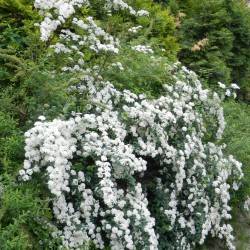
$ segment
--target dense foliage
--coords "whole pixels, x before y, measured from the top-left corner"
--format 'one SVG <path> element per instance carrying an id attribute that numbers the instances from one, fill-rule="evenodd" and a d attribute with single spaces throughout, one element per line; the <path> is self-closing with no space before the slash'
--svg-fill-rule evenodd
<path id="1" fill-rule="evenodd" d="M 178 35 L 181 46 L 181 50 L 179 55 L 180 61 L 193 70 L 201 77 L 203 81 L 212 86 L 216 85 L 218 81 L 228 84 L 234 81 L 241 86 L 240 97 L 249 103 L 249 86 L 250 66 L 249 62 L 250 52 L 250 10 L 246 5 L 246 1 L 216 0 L 207 1 L 205 0 L 198 1 L 194 0 L 183 1 L 173 0 L 168 3 L 176 17 L 178 25 Z"/>
<path id="2" fill-rule="evenodd" d="M 88 1 L 74 0 L 72 7 L 67 1 L 25 0 L 0 0 L 0 236 L 0 249 L 58 249 L 63 245 L 70 248 L 92 249 L 104 247 L 115 249 L 191 249 L 200 244 L 210 245 L 210 236 L 219 238 L 220 244 L 232 248 L 236 242 L 237 250 L 249 246 L 249 241 L 237 243 L 250 229 L 239 229 L 239 214 L 248 206 L 250 194 L 249 183 L 249 105 L 225 100 L 225 124 L 221 107 L 225 92 L 231 96 L 237 90 L 239 97 L 245 101 L 249 100 L 249 11 L 243 1 L 160 1 L 142 0 L 130 1 L 92 0 L 90 7 L 84 4 Z M 199 82 L 195 74 L 175 63 L 177 59 L 197 72 L 203 82 Z M 242 163 L 245 176 L 240 184 L 237 179 L 241 177 L 240 164 L 229 154 L 234 154 Z M 235 243 L 230 222 L 232 205 L 233 225 L 238 230 Z M 204 84 L 217 91 L 218 95 L 205 88 Z M 241 86 L 240 92 L 231 82 L 235 82 Z M 226 124 L 224 138 L 215 137 L 221 135 Z M 100 149 L 100 143 L 107 146 Z"/>

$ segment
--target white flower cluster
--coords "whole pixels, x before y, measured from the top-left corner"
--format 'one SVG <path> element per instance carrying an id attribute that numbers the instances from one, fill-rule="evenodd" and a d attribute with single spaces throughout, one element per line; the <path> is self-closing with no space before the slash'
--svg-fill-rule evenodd
<path id="1" fill-rule="evenodd" d="M 120 47 L 120 43 L 118 39 L 111 35 L 98 25 L 93 16 L 83 16 L 77 14 L 77 10 L 82 7 L 85 6 L 91 9 L 93 4 L 92 1 L 84 0 L 35 0 L 34 6 L 39 10 L 44 19 L 38 26 L 40 26 L 41 40 L 44 41 L 51 39 L 56 30 L 60 27 L 59 38 L 56 43 L 50 46 L 56 54 L 65 53 L 68 57 L 64 60 L 68 62 L 62 69 L 62 71 L 86 73 L 92 71 L 96 71 L 97 64 L 91 67 L 85 63 L 85 57 L 88 57 L 90 53 L 100 57 L 108 53 L 109 56 L 118 54 Z M 147 16 L 150 14 L 145 10 L 141 10 L 137 11 L 123 0 L 105 0 L 100 7 L 107 15 L 111 15 L 112 11 L 126 11 L 131 15 L 138 17 Z M 135 49 L 144 53 L 153 53 L 152 49 L 148 46 L 136 46 Z M 130 29 L 130 32 L 135 33 L 143 26 L 138 26 Z M 67 19 L 67 25 L 64 25 L 66 21 Z M 69 30 L 68 26 L 72 27 Z M 65 30 L 63 26 L 67 27 Z"/>
<path id="2" fill-rule="evenodd" d="M 219 89 L 220 88 L 224 90 L 224 95 L 229 97 L 233 96 L 233 98 L 236 98 L 237 96 L 236 91 L 240 89 L 240 88 L 237 84 L 233 83 L 228 87 L 224 84 L 220 82 L 218 82 Z"/>
<path id="3" fill-rule="evenodd" d="M 146 54 L 152 53 L 150 54 L 154 53 L 151 47 L 147 45 L 135 45 L 137 46 L 132 46 L 132 50 Z"/>
<path id="4" fill-rule="evenodd" d="M 127 90 L 118 91 L 109 82 L 97 82 L 93 85 L 93 79 L 88 81 L 84 89 L 89 98 L 88 111 L 74 116 L 68 120 L 57 119 L 51 122 L 42 121 L 36 122 L 34 127 L 25 134 L 26 140 L 24 168 L 19 172 L 24 181 L 31 179 L 34 173 L 39 173 L 46 181 L 53 198 L 53 209 L 59 230 L 58 234 L 61 238 L 64 246 L 69 249 L 78 248 L 92 242 L 99 250 L 109 245 L 113 250 L 130 249 L 167 249 L 162 246 L 165 235 L 173 234 L 173 249 L 191 249 L 197 244 L 202 244 L 208 235 L 225 239 L 229 248 L 234 250 L 232 228 L 225 220 L 231 219 L 229 201 L 230 180 L 235 177 L 236 181 L 242 177 L 241 164 L 231 156 L 227 157 L 223 156 L 223 147 L 207 141 L 207 134 L 220 136 L 225 126 L 218 96 L 203 89 L 195 74 L 184 68 L 180 69 L 174 65 L 175 84 L 165 86 L 165 93 L 157 99 L 149 100 L 143 95 L 137 95 Z M 169 228 L 162 235 L 159 229 L 162 219 Z M 148 198 L 153 191 L 161 195 L 159 200 L 154 197 Z M 214 121 L 215 126 L 208 127 L 208 117 Z M 153 182 L 157 181 L 157 187 L 149 192 Z M 160 204 L 159 211 L 155 212 L 153 204 Z M 148 178 L 152 183 L 147 187 Z"/>
<path id="5" fill-rule="evenodd" d="M 138 11 L 137 12 L 137 16 L 141 16 L 139 17 L 144 16 L 149 16 L 149 12 L 145 10 L 140 10 Z"/>
<path id="6" fill-rule="evenodd" d="M 140 25 L 138 26 L 136 26 L 128 29 L 128 31 L 132 33 L 137 33 L 140 29 L 144 28 Z"/>
<path id="7" fill-rule="evenodd" d="M 123 63 L 117 62 L 116 63 L 112 63 L 111 66 L 115 67 L 122 71 L 124 70 L 124 68 L 122 64 Z"/>
<path id="8" fill-rule="evenodd" d="M 81 20 L 77 18 L 73 18 L 72 24 L 76 26 L 86 33 L 83 35 L 79 35 L 68 30 L 62 29 L 61 31 L 60 38 L 61 42 L 57 42 L 56 44 L 51 46 L 57 54 L 62 53 L 67 53 L 78 54 L 80 60 L 85 55 L 80 51 L 83 51 L 83 48 L 87 48 L 97 53 L 104 52 L 109 52 L 117 54 L 118 53 L 119 41 L 111 36 L 102 29 L 96 25 L 92 17 L 88 16 L 85 21 Z"/>
<path id="9" fill-rule="evenodd" d="M 83 6 L 91 6 L 91 1 L 85 0 L 35 0 L 34 7 L 40 10 L 40 14 L 44 16 L 44 19 L 40 25 L 41 36 L 41 40 L 46 41 L 48 40 L 56 29 L 63 24 L 77 11 L 77 9 Z M 104 6 L 108 11 L 113 10 L 128 10 L 131 15 L 135 15 L 140 17 L 149 15 L 148 11 L 142 10 L 136 11 L 132 7 L 122 0 L 104 0 Z"/>

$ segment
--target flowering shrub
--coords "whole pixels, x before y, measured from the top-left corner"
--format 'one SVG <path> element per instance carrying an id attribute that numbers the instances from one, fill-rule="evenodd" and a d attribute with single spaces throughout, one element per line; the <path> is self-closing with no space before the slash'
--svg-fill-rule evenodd
<path id="1" fill-rule="evenodd" d="M 45 19 L 43 21 L 40 26 L 41 32 L 41 40 L 47 41 L 51 35 L 60 25 L 65 23 L 68 18 L 72 16 L 76 12 L 76 8 L 79 8 L 84 6 L 91 7 L 92 2 L 87 0 L 51 0 L 35 0 L 34 7 L 40 10 L 40 14 L 44 15 Z M 142 16 L 146 16 L 149 14 L 147 10 L 143 10 L 135 11 L 132 7 L 122 0 L 106 0 L 97 3 L 101 4 L 100 9 L 102 8 L 109 13 L 112 9 L 115 10 L 127 10 L 131 15 Z"/>
<path id="2" fill-rule="evenodd" d="M 196 243 L 202 244 L 209 233 L 226 239 L 228 246 L 233 249 L 232 227 L 224 221 L 231 218 L 229 202 L 230 176 L 241 177 L 241 164 L 231 156 L 227 158 L 222 154 L 223 147 L 211 142 L 206 142 L 207 133 L 211 133 L 220 138 L 224 125 L 223 115 L 218 96 L 202 88 L 194 73 L 188 71 L 184 68 L 173 86 L 165 86 L 165 94 L 156 100 L 148 100 L 142 95 L 136 95 L 127 90 L 120 92 L 108 83 L 101 83 L 105 86 L 96 86 L 91 83 L 86 87 L 90 102 L 85 113 L 77 114 L 68 120 L 57 119 L 51 122 L 41 121 L 37 122 L 34 127 L 26 133 L 26 160 L 20 174 L 24 180 L 29 180 L 33 173 L 39 172 L 44 178 L 53 197 L 53 210 L 64 245 L 69 248 L 78 247 L 91 241 L 100 249 L 109 244 L 112 249 L 165 249 L 166 245 L 171 238 L 171 246 L 167 245 L 169 249 L 192 249 Z M 218 122 L 217 130 L 206 128 L 208 116 Z M 170 238 L 165 242 L 164 237 Z"/>
<path id="3" fill-rule="evenodd" d="M 231 185 L 237 188 L 239 180 L 242 176 L 241 165 L 231 155 L 227 157 L 222 153 L 225 146 L 218 143 L 223 133 L 225 124 L 219 95 L 203 88 L 196 75 L 177 63 L 172 66 L 166 65 L 165 70 L 171 81 L 164 83 L 161 95 L 157 98 L 149 98 L 142 94 L 136 94 L 128 90 L 119 90 L 100 75 L 100 64 L 91 65 L 83 61 L 84 49 L 94 51 L 97 56 L 101 53 L 119 54 L 119 41 L 97 25 L 89 15 L 84 21 L 72 16 L 72 23 L 82 30 L 79 34 L 62 28 L 58 43 L 52 45 L 56 53 L 78 54 L 78 65 L 63 68 L 79 74 L 80 83 L 69 89 L 81 93 L 84 104 L 82 112 L 73 112 L 69 115 L 48 122 L 44 116 L 40 116 L 34 127 L 25 133 L 26 139 L 24 167 L 19 173 L 22 180 L 27 181 L 38 175 L 47 186 L 52 199 L 54 222 L 57 228 L 53 235 L 61 239 L 63 246 L 69 249 L 94 246 L 98 249 L 109 247 L 114 250 L 127 249 L 192 249 L 198 244 L 203 244 L 208 235 L 225 240 L 229 249 L 234 249 L 233 243 L 232 226 L 226 222 L 230 217 L 230 193 Z M 54 1 L 36 0 L 35 5 L 45 17 L 40 26 L 42 40 L 47 41 L 54 31 L 76 12 L 76 7 L 91 6 L 91 2 L 81 0 L 65 1 Z M 144 10 L 136 10 L 123 1 L 108 1 L 102 6 L 109 14 L 113 10 L 123 9 L 131 15 L 142 17 L 149 14 Z M 135 52 L 150 56 L 153 64 L 161 63 L 161 58 L 156 56 L 149 45 L 135 45 L 130 48 Z M 123 65 L 119 62 L 112 62 L 109 66 L 124 70 Z M 132 28 L 132 33 L 137 32 L 137 28 Z"/>

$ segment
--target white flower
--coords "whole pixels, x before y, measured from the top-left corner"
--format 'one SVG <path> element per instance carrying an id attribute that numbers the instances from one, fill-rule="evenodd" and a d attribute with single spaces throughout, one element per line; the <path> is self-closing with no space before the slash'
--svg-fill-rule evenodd
<path id="1" fill-rule="evenodd" d="M 245 200 L 244 204 L 244 208 L 247 212 L 248 211 L 250 210 L 250 197 L 249 197 Z"/>
<path id="2" fill-rule="evenodd" d="M 231 87 L 234 89 L 240 89 L 240 88 L 237 84 L 233 83 L 232 85 L 231 83 Z"/>
<path id="3" fill-rule="evenodd" d="M 149 14 L 149 12 L 145 10 L 140 10 L 137 12 L 137 16 L 148 16 Z"/>
<path id="4" fill-rule="evenodd" d="M 140 25 L 138 26 L 133 27 L 129 29 L 127 30 L 132 33 L 137 33 L 140 29 L 144 28 Z"/>
<path id="5" fill-rule="evenodd" d="M 145 54 L 152 53 L 150 54 L 154 53 L 150 46 L 140 45 L 135 45 L 137 46 L 132 46 L 132 50 L 134 50 Z"/>
<path id="6" fill-rule="evenodd" d="M 75 11 L 74 6 L 73 8 L 72 4 L 66 3 L 66 2 L 60 5 L 59 6 L 59 14 L 65 18 L 67 18 L 71 16 Z"/>
<path id="7" fill-rule="evenodd" d="M 119 69 L 119 70 L 123 71 L 124 69 L 123 65 L 119 62 L 114 63 L 110 64 L 114 67 L 120 68 Z"/>
<path id="8" fill-rule="evenodd" d="M 227 88 L 226 87 L 226 85 L 220 82 L 218 82 L 219 87 L 223 89 Z"/>
<path id="9" fill-rule="evenodd" d="M 235 182 L 233 182 L 233 188 L 234 190 L 238 190 L 239 188 L 238 184 Z"/>
<path id="10" fill-rule="evenodd" d="M 46 120 L 45 116 L 39 116 L 38 119 L 42 121 L 45 121 Z"/>
<path id="11" fill-rule="evenodd" d="M 230 89 L 227 89 L 225 93 L 226 96 L 230 97 L 232 93 L 231 93 Z"/>

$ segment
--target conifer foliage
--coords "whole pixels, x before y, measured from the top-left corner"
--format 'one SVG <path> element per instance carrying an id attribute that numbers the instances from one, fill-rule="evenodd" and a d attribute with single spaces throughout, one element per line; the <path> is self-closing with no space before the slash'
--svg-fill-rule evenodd
<path id="1" fill-rule="evenodd" d="M 167 2 L 170 8 L 175 15 L 178 26 L 178 34 L 181 45 L 181 49 L 179 55 L 179 59 L 188 67 L 196 72 L 209 86 L 216 86 L 218 81 L 228 84 L 235 82 L 241 86 L 240 98 L 248 102 L 249 100 L 249 74 L 250 68 L 248 59 L 250 56 L 250 9 L 247 5 L 245 0 L 234 1 L 228 0 L 214 0 L 208 1 L 204 0 L 198 1 L 194 0 L 184 1 L 173 0 Z"/>

